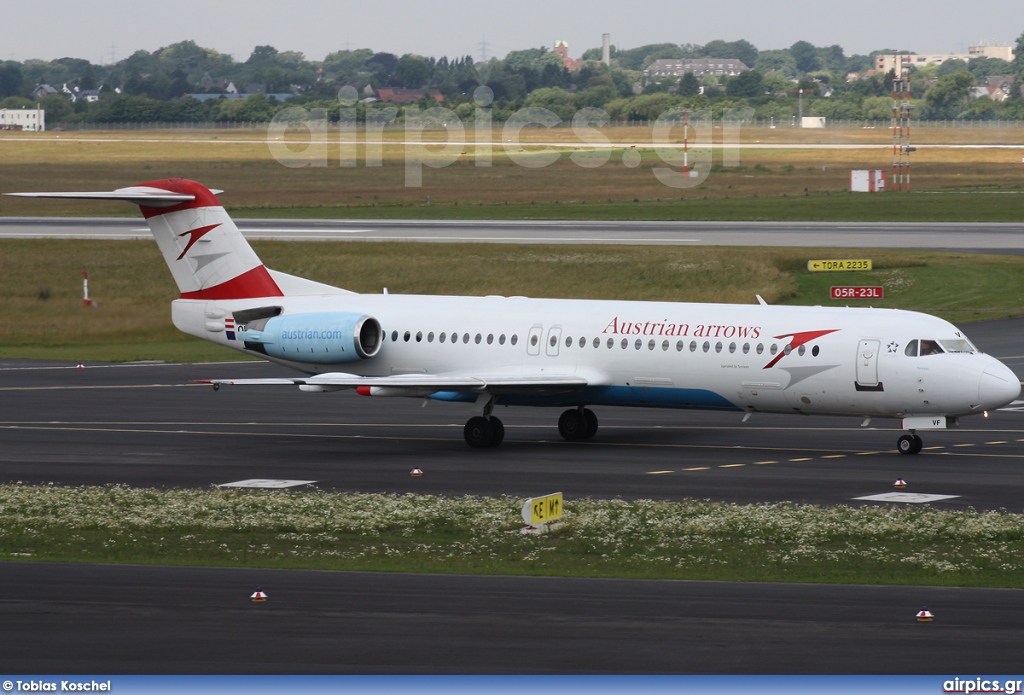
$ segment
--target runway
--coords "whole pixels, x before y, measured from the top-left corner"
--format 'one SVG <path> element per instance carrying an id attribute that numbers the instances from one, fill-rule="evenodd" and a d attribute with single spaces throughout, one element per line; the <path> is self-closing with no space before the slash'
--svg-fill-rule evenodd
<path id="1" fill-rule="evenodd" d="M 267 220 L 239 219 L 235 221 L 247 239 L 289 241 L 332 240 L 509 243 L 759 246 L 848 248 L 853 249 L 911 249 L 1014 254 L 1024 254 L 1024 223 L 899 223 L 751 222 L 622 222 L 366 220 Z M 0 238 L 150 239 L 152 234 L 140 218 L 72 218 L 0 217 Z"/>
<path id="2" fill-rule="evenodd" d="M 982 589 L 500 577 L 24 563 L 0 563 L 0 607 L 7 639 L 0 655 L 0 669 L 6 674 L 746 674 L 1019 674 L 1020 645 L 1024 635 L 1024 606 L 1020 591 Z M 925 605 L 936 616 L 933 623 L 917 623 L 914 616 Z M 252 604 L 248 596 L 259 586 L 269 595 L 266 604 Z"/>

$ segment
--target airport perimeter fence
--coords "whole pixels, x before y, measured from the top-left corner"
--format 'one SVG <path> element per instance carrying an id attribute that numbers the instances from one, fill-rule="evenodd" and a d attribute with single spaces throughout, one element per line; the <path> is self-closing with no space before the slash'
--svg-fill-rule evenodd
<path id="1" fill-rule="evenodd" d="M 59 123 L 48 125 L 47 132 L 126 132 L 132 131 L 191 130 L 197 131 L 218 130 L 265 130 L 270 122 L 249 121 L 243 122 L 215 122 L 78 123 Z M 1014 120 L 913 120 L 913 128 L 1009 129 L 1017 128 L 1024 129 L 1024 121 Z M 883 120 L 827 120 L 823 129 L 886 129 L 892 127 L 891 119 Z M 789 129 L 800 129 L 800 124 L 789 119 L 778 120 L 770 119 L 753 119 L 742 123 L 743 128 Z M 609 123 L 607 127 L 640 127 L 653 125 L 651 121 L 641 120 L 623 120 Z M 383 125 L 384 130 L 402 130 L 405 126 L 404 122 L 398 121 Z M 572 121 L 564 121 L 553 128 L 572 128 Z M 527 124 L 526 129 L 548 129 L 545 125 Z M 503 128 L 506 122 L 496 121 L 491 125 L 496 128 Z"/>

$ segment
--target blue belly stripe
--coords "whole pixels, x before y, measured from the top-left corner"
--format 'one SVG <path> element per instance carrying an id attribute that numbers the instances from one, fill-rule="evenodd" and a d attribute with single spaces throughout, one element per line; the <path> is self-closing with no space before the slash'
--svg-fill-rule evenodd
<path id="1" fill-rule="evenodd" d="M 738 406 L 716 393 L 702 389 L 624 386 L 592 386 L 572 393 L 538 396 L 514 395 L 500 395 L 496 404 L 507 405 L 545 407 L 568 407 L 584 405 L 633 406 L 684 409 L 742 410 Z M 477 394 L 458 392 L 437 392 L 430 395 L 431 399 L 452 402 L 475 402 Z"/>

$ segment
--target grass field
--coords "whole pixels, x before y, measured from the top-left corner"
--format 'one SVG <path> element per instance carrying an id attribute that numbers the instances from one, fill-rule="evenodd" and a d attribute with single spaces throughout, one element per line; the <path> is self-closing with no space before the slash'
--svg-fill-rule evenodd
<path id="1" fill-rule="evenodd" d="M 124 486 L 78 487 L 0 485 L 0 554 L 13 559 L 221 566 L 289 567 L 310 569 L 707 580 L 811 582 L 1011 587 L 1024 587 L 1024 516 L 1005 512 L 949 511 L 917 507 L 820 507 L 791 504 L 732 505 L 705 501 L 674 502 L 566 499 L 564 525 L 548 535 L 522 535 L 521 499 L 327 493 L 319 492 L 133 489 Z"/>
<path id="2" fill-rule="evenodd" d="M 454 161 L 446 166 L 438 147 L 407 148 L 396 142 L 405 133 L 397 128 L 381 138 L 379 166 L 368 166 L 366 149 L 361 145 L 355 150 L 355 166 L 340 166 L 341 146 L 334 135 L 322 144 L 291 140 L 293 149 L 324 154 L 323 166 L 289 167 L 277 160 L 267 143 L 265 131 L 49 134 L 36 137 L 0 135 L 0 191 L 108 189 L 180 175 L 226 191 L 221 199 L 235 215 L 267 217 L 513 219 L 589 219 L 1021 221 L 1024 204 L 1024 129 L 922 128 L 918 152 L 913 155 L 913 194 L 847 194 L 849 170 L 892 167 L 891 137 L 887 129 L 805 131 L 798 129 L 741 129 L 739 140 L 746 145 L 793 143 L 794 148 L 724 150 L 717 146 L 722 133 L 715 131 L 715 146 L 707 162 L 691 151 L 688 163 L 702 174 L 683 189 L 663 184 L 654 170 L 670 168 L 653 148 L 650 128 L 609 128 L 608 140 L 639 145 L 589 153 L 571 146 L 572 130 L 524 129 L 521 146 L 495 150 L 487 167 L 472 145 L 454 149 Z M 135 214 L 127 206 L 87 201 L 29 201 L 0 197 L 0 215 L 76 214 L 81 215 Z M 529 141 L 566 142 L 555 162 L 543 167 L 543 149 Z M 950 149 L 950 144 L 1020 145 L 1008 148 Z M 672 169 L 681 170 L 681 152 L 673 151 Z M 407 170 L 407 162 L 422 159 L 429 165 Z M 422 175 L 422 185 L 410 186 L 416 170 Z M 839 149 L 850 144 L 873 146 L 867 149 Z M 427 131 L 425 139 L 444 137 L 443 133 Z M 796 149 L 801 145 L 824 145 L 823 149 Z"/>

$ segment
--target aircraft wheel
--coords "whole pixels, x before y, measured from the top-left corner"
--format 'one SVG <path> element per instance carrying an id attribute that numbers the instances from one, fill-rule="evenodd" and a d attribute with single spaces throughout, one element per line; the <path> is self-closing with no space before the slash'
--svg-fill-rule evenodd
<path id="1" fill-rule="evenodd" d="M 485 448 L 491 446 L 495 438 L 495 430 L 490 421 L 481 416 L 476 416 L 468 420 L 464 428 L 464 438 L 468 445 L 473 448 Z"/>
<path id="2" fill-rule="evenodd" d="M 493 416 L 489 418 L 489 423 L 493 430 L 493 437 L 490 446 L 493 447 L 498 447 L 503 441 L 505 430 L 504 426 L 501 420 Z"/>
<path id="3" fill-rule="evenodd" d="M 897 446 L 900 454 L 910 455 L 919 453 L 923 445 L 923 443 L 920 437 L 916 435 L 904 435 L 898 438 Z"/>
<path id="4" fill-rule="evenodd" d="M 596 434 L 598 430 L 598 418 L 592 411 L 584 408 L 583 413 L 585 417 L 587 426 L 584 439 L 588 440 L 592 439 Z"/>
<path id="5" fill-rule="evenodd" d="M 559 419 L 558 426 L 559 432 L 563 438 L 569 441 L 583 441 L 586 437 L 588 425 L 586 416 L 578 410 L 568 410 L 563 412 Z"/>

